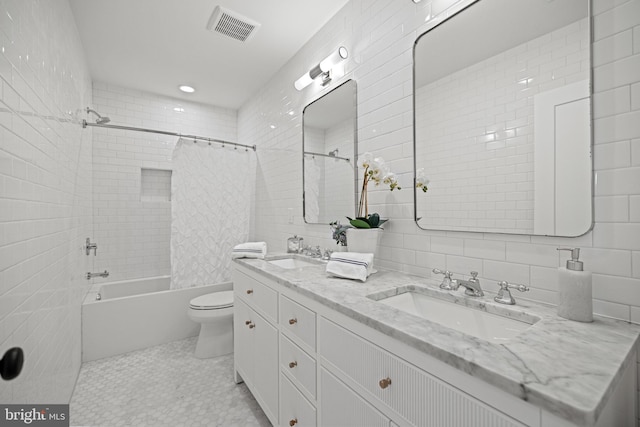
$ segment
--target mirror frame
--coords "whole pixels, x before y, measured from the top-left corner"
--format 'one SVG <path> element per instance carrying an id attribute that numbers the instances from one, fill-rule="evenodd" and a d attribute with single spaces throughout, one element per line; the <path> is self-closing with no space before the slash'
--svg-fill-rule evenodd
<path id="1" fill-rule="evenodd" d="M 416 47 L 422 37 L 482 0 L 469 0 L 466 4 L 458 6 L 458 10 L 442 20 L 434 20 L 433 25 L 417 36 L 412 49 L 412 96 L 413 118 L 413 200 L 414 221 L 418 228 L 426 231 L 495 234 L 551 237 L 574 238 L 586 235 L 593 230 L 595 223 L 595 185 L 596 175 L 594 167 L 594 144 L 593 79 L 593 11 L 592 0 L 585 0 L 587 11 L 589 54 L 588 90 L 589 102 L 589 147 L 591 172 L 590 181 L 590 207 L 591 221 L 589 227 L 581 234 L 569 236 L 565 235 L 556 235 L 494 231 L 474 230 L 459 230 L 443 228 L 431 228 L 420 226 L 418 212 L 418 191 L 416 187 L 417 177 L 417 155 L 416 150 L 417 146 L 416 117 Z"/>
<path id="2" fill-rule="evenodd" d="M 305 112 L 307 108 L 320 101 L 327 96 L 342 87 L 349 83 L 353 83 L 353 106 L 354 110 L 353 129 L 353 167 L 354 171 L 353 176 L 353 184 L 354 203 L 352 207 L 353 211 L 351 213 L 347 212 L 343 215 L 356 215 L 358 207 L 358 170 L 357 166 L 358 150 L 358 119 L 357 96 L 357 82 L 352 79 L 347 79 L 326 93 L 307 104 L 303 109 L 302 114 L 302 189 L 303 219 L 306 224 L 324 224 L 328 225 L 330 223 L 318 222 L 311 222 L 307 221 L 306 214 L 305 173 L 304 161 L 305 151 Z"/>

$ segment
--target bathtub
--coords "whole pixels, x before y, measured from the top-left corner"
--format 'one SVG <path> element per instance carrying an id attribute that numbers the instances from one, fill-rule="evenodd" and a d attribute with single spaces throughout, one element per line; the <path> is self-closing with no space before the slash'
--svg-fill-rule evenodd
<path id="1" fill-rule="evenodd" d="M 200 325 L 189 319 L 187 314 L 190 300 L 203 294 L 232 289 L 232 283 L 228 282 L 170 291 L 170 275 L 147 278 L 96 284 L 88 292 L 82 305 L 82 361 L 91 361 L 198 335 Z"/>

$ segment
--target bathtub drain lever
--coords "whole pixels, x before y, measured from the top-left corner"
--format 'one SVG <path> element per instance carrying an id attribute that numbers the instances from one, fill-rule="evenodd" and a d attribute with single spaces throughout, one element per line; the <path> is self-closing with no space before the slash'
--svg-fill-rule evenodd
<path id="1" fill-rule="evenodd" d="M 86 277 L 87 280 L 89 280 L 95 277 L 101 277 L 105 278 L 109 276 L 109 273 L 106 269 L 104 272 L 95 273 L 89 272 L 87 272 Z"/>

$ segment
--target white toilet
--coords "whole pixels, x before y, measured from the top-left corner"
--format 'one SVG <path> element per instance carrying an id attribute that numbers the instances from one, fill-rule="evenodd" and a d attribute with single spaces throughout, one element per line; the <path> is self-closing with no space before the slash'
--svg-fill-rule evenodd
<path id="1" fill-rule="evenodd" d="M 196 358 L 209 358 L 231 353 L 233 349 L 233 291 L 224 291 L 207 294 L 191 299 L 188 315 L 192 320 L 201 324 L 201 328 L 196 347 L 195 354 Z"/>

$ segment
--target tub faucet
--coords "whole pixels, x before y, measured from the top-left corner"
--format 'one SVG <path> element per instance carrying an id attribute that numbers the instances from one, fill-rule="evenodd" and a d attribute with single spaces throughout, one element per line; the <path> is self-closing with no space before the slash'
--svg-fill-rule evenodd
<path id="1" fill-rule="evenodd" d="M 471 275 L 472 277 L 468 280 L 457 280 L 456 282 L 458 286 L 462 286 L 466 288 L 465 295 L 470 296 L 478 297 L 485 296 L 481 288 L 479 279 L 477 279 L 478 272 L 472 270 Z"/>
<path id="2" fill-rule="evenodd" d="M 87 272 L 85 277 L 86 277 L 87 280 L 89 280 L 95 277 L 101 277 L 105 278 L 109 276 L 109 272 L 106 270 L 103 272 L 97 273 Z"/>

